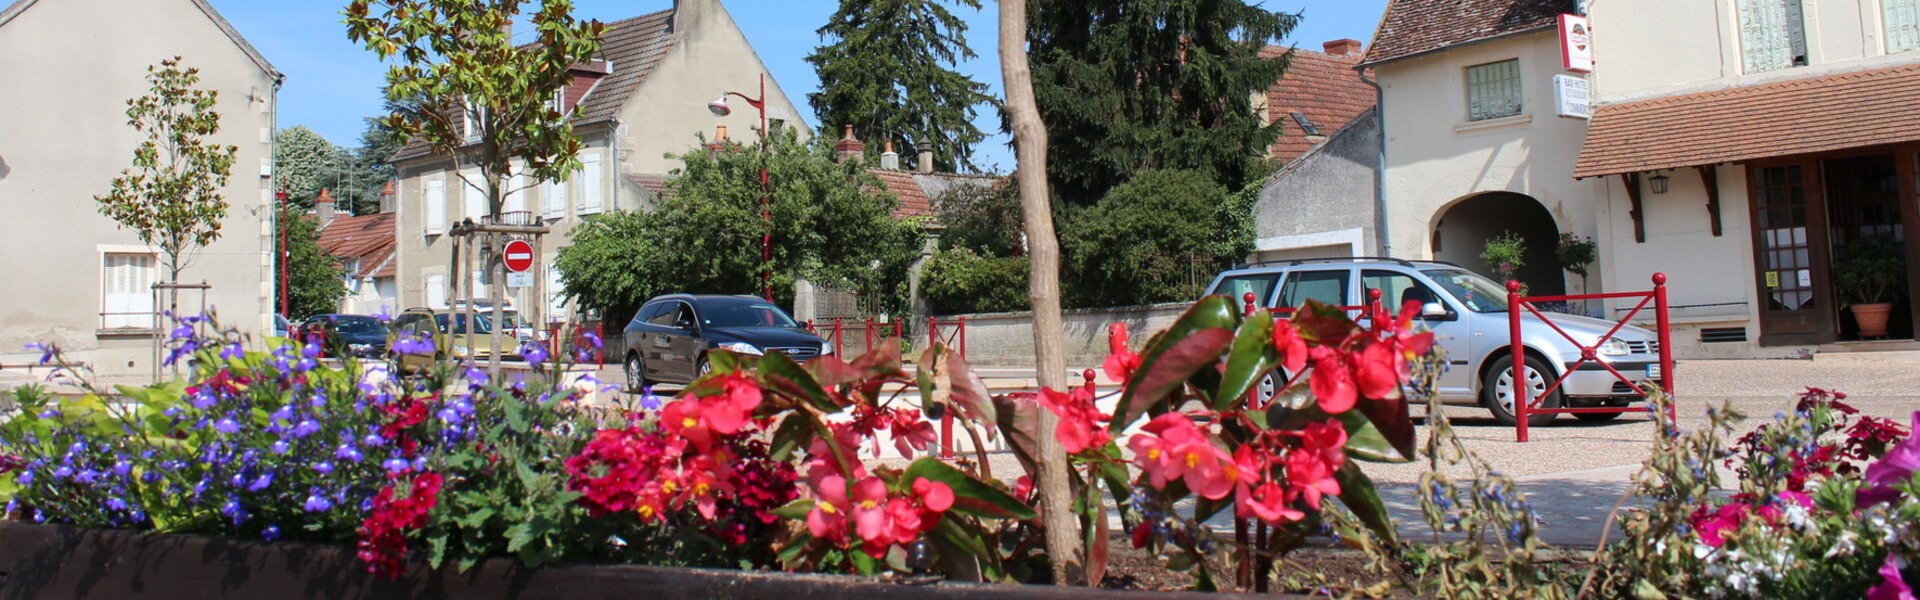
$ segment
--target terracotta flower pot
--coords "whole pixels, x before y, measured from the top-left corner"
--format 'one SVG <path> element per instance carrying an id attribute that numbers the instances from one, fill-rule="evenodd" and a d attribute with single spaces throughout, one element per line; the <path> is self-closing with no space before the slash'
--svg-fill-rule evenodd
<path id="1" fill-rule="evenodd" d="M 1858 329 L 1858 335 L 1862 337 L 1885 337 L 1888 333 L 1887 327 L 1893 303 L 1875 303 L 1873 304 L 1854 304 L 1850 306 Z"/>

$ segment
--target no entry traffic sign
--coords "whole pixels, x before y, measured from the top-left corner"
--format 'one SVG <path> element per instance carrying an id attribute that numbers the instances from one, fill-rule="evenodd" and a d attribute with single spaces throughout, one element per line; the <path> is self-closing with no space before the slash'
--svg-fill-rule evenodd
<path id="1" fill-rule="evenodd" d="M 503 250 L 503 256 L 504 264 L 510 272 L 527 272 L 534 263 L 534 251 L 531 244 L 523 240 L 512 240 L 507 243 Z"/>

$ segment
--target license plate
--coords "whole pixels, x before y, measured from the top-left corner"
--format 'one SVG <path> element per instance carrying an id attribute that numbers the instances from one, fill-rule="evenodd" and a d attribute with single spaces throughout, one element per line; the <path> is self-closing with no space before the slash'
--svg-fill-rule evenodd
<path id="1" fill-rule="evenodd" d="M 1660 364 L 1653 364 L 1648 366 L 1647 367 L 1647 377 L 1650 379 L 1658 379 L 1662 377 L 1662 369 Z"/>

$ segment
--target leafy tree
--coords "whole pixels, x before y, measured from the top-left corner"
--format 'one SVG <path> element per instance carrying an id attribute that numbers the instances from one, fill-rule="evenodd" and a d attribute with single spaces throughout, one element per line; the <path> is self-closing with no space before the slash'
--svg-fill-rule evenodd
<path id="1" fill-rule="evenodd" d="M 1192 299 L 1198 296 L 1194 283 L 1204 286 L 1221 265 L 1235 261 L 1251 248 L 1251 192 L 1233 194 L 1198 170 L 1159 170 L 1142 173 L 1112 190 L 1094 206 L 1076 211 L 1063 237 L 1069 282 L 1075 304 L 1082 306 L 1128 305 Z"/>
<path id="2" fill-rule="evenodd" d="M 925 263 L 922 278 L 922 291 L 930 311 L 936 314 L 1013 311 L 1027 309 L 1029 301 L 1026 291 L 1029 263 L 1024 257 L 983 256 L 968 248 L 962 247 L 936 253 Z"/>
<path id="3" fill-rule="evenodd" d="M 229 180 L 238 147 L 208 143 L 220 128 L 220 114 L 213 110 L 219 92 L 194 88 L 199 81 L 197 68 L 183 68 L 177 55 L 148 68 L 149 94 L 128 100 L 128 124 L 147 137 L 134 150 L 133 165 L 112 180 L 111 192 L 95 197 L 101 213 L 115 220 L 120 226 L 134 230 L 142 242 L 156 247 L 164 254 L 169 283 L 178 283 L 180 272 L 190 264 L 194 251 L 220 238 L 221 224 L 229 205 L 219 191 Z"/>
<path id="4" fill-rule="evenodd" d="M 319 231 L 316 222 L 295 207 L 280 212 L 281 233 L 286 236 L 288 258 L 280 264 L 279 277 L 288 278 L 288 314 L 296 318 L 310 315 L 335 312 L 346 292 L 343 278 L 346 271 L 336 258 L 325 253 L 318 243 Z"/>
<path id="5" fill-rule="evenodd" d="M 841 0 L 838 10 L 817 33 L 833 42 L 818 47 L 805 59 L 815 67 L 822 84 L 821 91 L 809 94 L 809 101 L 821 122 L 831 130 L 849 123 L 868 139 L 893 141 L 903 156 L 903 164 L 917 167 L 916 143 L 922 140 L 932 142 L 937 170 L 978 170 L 972 160 L 973 146 L 986 137 L 972 122 L 979 106 L 995 104 L 985 85 L 953 69 L 959 60 L 976 58 L 964 39 L 966 24 L 936 0 Z M 956 0 L 959 6 L 979 10 L 978 0 Z"/>
<path id="6" fill-rule="evenodd" d="M 1270 87 L 1284 72 L 1291 55 L 1261 57 L 1260 50 L 1287 37 L 1299 16 L 1272 12 L 1244 0 L 1088 0 L 1081 2 L 1033 2 L 1029 29 L 1036 99 L 1053 141 L 1048 173 L 1060 197 L 1069 204 L 1083 206 L 1102 198 L 1108 189 L 1147 169 L 1196 169 L 1228 189 L 1238 189 L 1265 174 L 1264 153 L 1281 130 L 1278 124 L 1265 126 L 1248 99 Z"/>
<path id="7" fill-rule="evenodd" d="M 304 126 L 294 126 L 280 131 L 276 137 L 273 156 L 274 170 L 290 204 L 303 210 L 311 208 L 321 189 L 331 187 L 342 150 L 317 133 Z"/>
<path id="8" fill-rule="evenodd" d="M 952 187 L 935 199 L 934 203 L 946 228 L 941 237 L 941 247 L 949 249 L 970 249 L 987 256 L 1000 257 L 1023 256 L 1025 252 L 1021 219 L 1021 209 L 1015 180 L 1010 178 L 992 185 L 968 185 Z"/>
<path id="9" fill-rule="evenodd" d="M 895 311 L 905 308 L 906 269 L 917 254 L 918 227 L 893 217 L 898 202 L 873 175 L 856 165 L 834 163 L 827 138 L 802 144 L 793 129 L 773 132 L 765 153 L 732 142 L 717 150 L 697 149 L 677 157 L 685 162 L 669 185 L 672 192 L 647 214 L 615 212 L 596 217 L 573 229 L 573 244 L 561 250 L 557 261 L 565 294 L 611 315 L 633 308 L 653 295 L 672 292 L 738 294 L 756 292 L 762 269 L 760 241 L 766 225 L 760 214 L 759 170 L 764 163 L 770 172 L 774 283 L 777 294 L 790 294 L 796 278 L 881 288 L 884 307 Z"/>

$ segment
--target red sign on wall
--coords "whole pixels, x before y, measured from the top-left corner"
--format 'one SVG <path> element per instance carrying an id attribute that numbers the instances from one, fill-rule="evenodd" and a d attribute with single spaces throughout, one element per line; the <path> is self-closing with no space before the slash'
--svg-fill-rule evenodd
<path id="1" fill-rule="evenodd" d="M 1586 17 L 1581 15 L 1561 14 L 1558 18 L 1559 38 L 1562 52 L 1564 69 L 1576 73 L 1592 73 L 1593 63 L 1592 36 Z"/>

